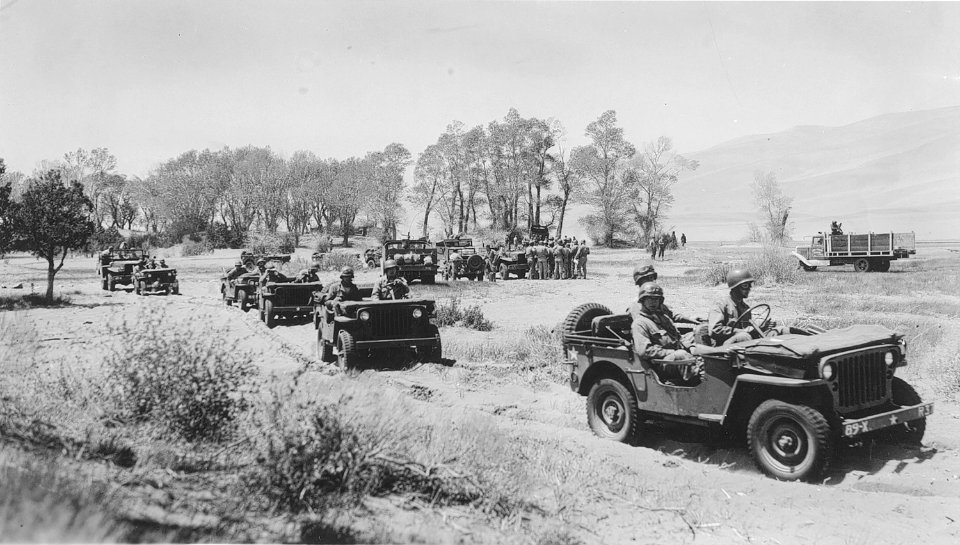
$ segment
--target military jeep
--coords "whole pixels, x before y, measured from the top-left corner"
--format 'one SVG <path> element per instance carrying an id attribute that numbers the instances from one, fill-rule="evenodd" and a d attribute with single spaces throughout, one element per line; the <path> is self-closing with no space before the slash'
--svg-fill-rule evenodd
<path id="1" fill-rule="evenodd" d="M 98 272 L 103 290 L 114 291 L 117 285 L 134 285 L 134 267 L 147 256 L 143 249 L 119 249 L 101 257 Z"/>
<path id="2" fill-rule="evenodd" d="M 274 282 L 270 281 L 261 286 L 257 292 L 257 303 L 260 318 L 269 329 L 276 326 L 279 318 L 290 319 L 307 318 L 313 315 L 313 293 L 322 290 L 323 286 L 320 282 L 301 283 L 291 282 Z"/>
<path id="3" fill-rule="evenodd" d="M 486 268 L 485 258 L 479 254 L 470 237 L 440 241 L 436 244 L 438 257 L 444 261 L 443 276 L 445 280 L 464 278 L 482 281 Z M 458 264 L 450 259 L 450 255 L 455 251 L 462 257 Z"/>
<path id="4" fill-rule="evenodd" d="M 590 303 L 576 307 L 564 321 L 563 348 L 568 358 L 563 361 L 572 391 L 587 397 L 587 418 L 592 431 L 602 438 L 631 443 L 642 433 L 642 420 L 672 421 L 714 428 L 743 437 L 759 469 L 776 479 L 814 481 L 826 470 L 836 447 L 842 442 L 853 442 L 863 437 L 894 442 L 919 444 L 925 431 L 925 417 L 933 412 L 933 403 L 924 403 L 909 384 L 893 374 L 906 364 L 906 346 L 900 334 L 877 325 L 859 325 L 827 331 L 816 328 L 719 347 L 694 345 L 695 360 L 680 362 L 659 362 L 658 369 L 639 359 L 632 349 L 630 314 L 613 314 L 603 305 Z M 661 374 L 676 363 L 697 376 L 692 384 L 680 386 L 665 381 Z M 756 331 L 764 330 L 764 322 L 754 325 Z M 769 310 L 762 321 L 769 320 Z"/>
<path id="5" fill-rule="evenodd" d="M 230 306 L 236 302 L 242 311 L 246 311 L 257 306 L 257 293 L 259 285 L 260 274 L 256 270 L 253 272 L 247 272 L 235 278 L 230 279 L 225 276 L 221 277 L 221 295 L 225 305 Z"/>
<path id="6" fill-rule="evenodd" d="M 406 239 L 402 240 L 387 240 L 382 247 L 382 254 L 383 260 L 380 265 L 382 270 L 383 263 L 387 260 L 392 259 L 397 263 L 399 275 L 409 282 L 419 279 L 423 284 L 433 284 L 439 268 L 437 250 L 429 241 L 422 239 Z"/>
<path id="7" fill-rule="evenodd" d="M 173 268 L 159 268 L 157 269 L 143 269 L 134 273 L 134 279 L 135 293 L 139 295 L 160 294 L 170 295 L 171 293 L 175 295 L 179 295 L 179 284 L 177 278 L 177 271 Z"/>
<path id="8" fill-rule="evenodd" d="M 435 301 L 426 299 L 335 301 L 322 303 L 317 301 L 314 307 L 314 324 L 317 331 L 316 351 L 318 359 L 324 362 L 336 362 L 339 367 L 345 370 L 359 369 L 378 350 L 415 348 L 421 361 L 438 362 L 442 360 L 442 345 L 438 328 L 433 321 L 435 314 Z M 372 288 L 366 287 L 359 290 L 366 299 L 372 295 Z"/>
<path id="9" fill-rule="evenodd" d="M 526 258 L 525 249 L 521 249 L 499 253 L 495 257 L 492 265 L 495 271 L 498 271 L 503 280 L 508 280 L 511 273 L 520 279 L 525 278 L 529 271 L 530 265 Z"/>

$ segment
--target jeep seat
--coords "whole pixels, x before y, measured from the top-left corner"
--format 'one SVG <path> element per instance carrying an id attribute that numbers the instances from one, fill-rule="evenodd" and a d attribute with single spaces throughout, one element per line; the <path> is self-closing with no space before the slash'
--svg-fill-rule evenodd
<path id="1" fill-rule="evenodd" d="M 591 325 L 592 334 L 599 337 L 631 339 L 632 335 L 631 329 L 632 325 L 632 318 L 630 314 L 613 314 L 596 317 L 592 320 Z"/>

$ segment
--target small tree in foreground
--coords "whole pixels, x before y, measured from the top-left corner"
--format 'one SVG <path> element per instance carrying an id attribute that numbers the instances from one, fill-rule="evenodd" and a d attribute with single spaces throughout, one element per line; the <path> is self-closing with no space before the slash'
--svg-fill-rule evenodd
<path id="1" fill-rule="evenodd" d="M 8 215 L 14 238 L 14 248 L 30 252 L 38 257 L 46 259 L 48 264 L 48 279 L 46 298 L 52 301 L 54 277 L 63 266 L 68 251 L 84 248 L 88 240 L 94 234 L 95 224 L 90 219 L 93 213 L 93 204 L 84 194 L 83 186 L 75 180 L 68 188 L 63 182 L 60 171 L 51 169 L 22 194 L 20 202 L 11 203 Z"/>

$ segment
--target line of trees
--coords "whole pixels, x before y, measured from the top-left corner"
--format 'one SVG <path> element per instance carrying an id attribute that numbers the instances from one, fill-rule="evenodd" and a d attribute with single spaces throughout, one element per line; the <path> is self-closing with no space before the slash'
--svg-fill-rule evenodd
<path id="1" fill-rule="evenodd" d="M 565 128 L 555 119 L 524 118 L 514 108 L 502 119 L 468 129 L 459 121 L 452 122 L 436 141 L 419 154 L 414 171 L 414 181 L 409 200 L 423 212 L 420 227 L 426 237 L 432 219 L 438 216 L 447 235 L 481 227 L 481 218 L 488 220 L 484 226 L 511 232 L 537 225 L 554 226 L 558 235 L 562 234 L 568 207 L 575 202 L 587 203 L 592 211 L 581 220 L 591 237 L 604 244 L 612 244 L 615 238 L 645 241 L 659 230 L 673 202 L 672 188 L 684 171 L 697 169 L 698 164 L 677 154 L 669 138 L 662 137 L 638 150 L 624 136 L 613 110 L 605 112 L 584 129 L 590 144 L 568 150 L 564 145 Z"/>

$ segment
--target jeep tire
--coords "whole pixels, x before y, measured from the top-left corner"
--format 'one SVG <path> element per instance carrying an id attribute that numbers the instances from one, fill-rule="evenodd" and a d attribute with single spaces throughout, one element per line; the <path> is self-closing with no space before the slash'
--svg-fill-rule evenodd
<path id="1" fill-rule="evenodd" d="M 276 319 L 273 312 L 273 304 L 271 300 L 268 299 L 264 301 L 263 312 L 263 320 L 268 328 L 272 328 L 276 326 Z"/>
<path id="2" fill-rule="evenodd" d="M 639 418 L 637 401 L 632 391 L 620 381 L 612 378 L 603 378 L 593 385 L 589 393 L 587 401 L 587 415 L 590 428 L 599 437 L 625 443 L 631 443 L 636 439 Z"/>
<path id="3" fill-rule="evenodd" d="M 882 429 L 877 435 L 877 440 L 881 442 L 919 446 L 925 433 L 925 417 Z M 899 377 L 893 377 L 891 391 L 893 403 L 900 406 L 912 406 L 922 403 L 922 399 L 911 385 Z"/>
<path id="4" fill-rule="evenodd" d="M 760 404 L 751 415 L 747 428 L 747 444 L 759 469 L 771 477 L 787 481 L 815 481 L 827 468 L 833 453 L 833 439 L 827 419 L 816 409 L 802 405 L 796 405 L 777 400 L 767 400 Z"/>
<path id="5" fill-rule="evenodd" d="M 345 371 L 353 371 L 358 367 L 359 357 L 357 352 L 353 335 L 349 331 L 343 330 L 339 330 L 337 341 L 338 346 L 337 357 L 337 364 L 339 368 Z"/>
<path id="6" fill-rule="evenodd" d="M 239 307 L 242 311 L 247 312 L 250 308 L 246 302 L 247 298 L 246 290 L 241 289 L 236 291 L 237 297 L 237 302 Z"/>
<path id="7" fill-rule="evenodd" d="M 602 304 L 596 303 L 586 303 L 578 306 L 569 313 L 564 321 L 563 330 L 565 334 L 573 334 L 579 331 L 590 330 L 593 319 L 597 317 L 612 314 L 611 310 Z"/>

